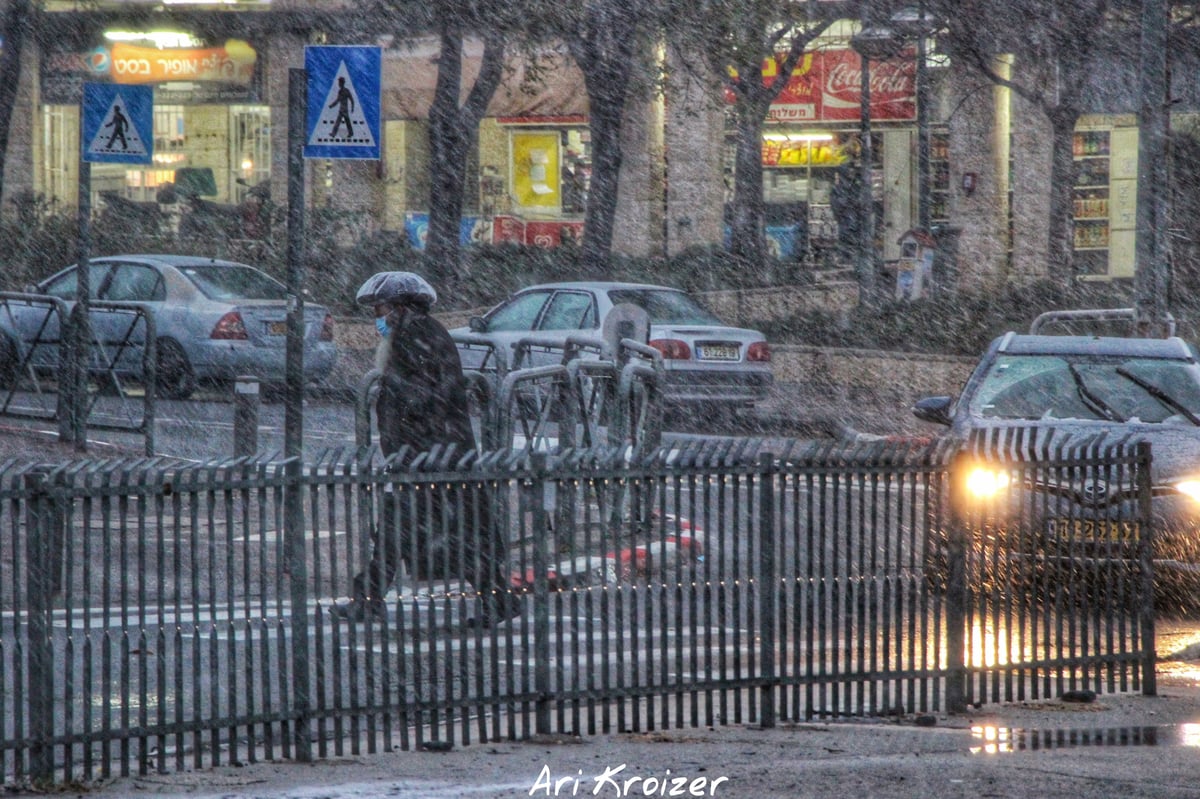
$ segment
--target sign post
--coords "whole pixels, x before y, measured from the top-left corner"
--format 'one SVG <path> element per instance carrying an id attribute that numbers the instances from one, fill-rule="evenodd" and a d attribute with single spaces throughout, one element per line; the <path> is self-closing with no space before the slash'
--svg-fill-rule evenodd
<path id="1" fill-rule="evenodd" d="M 288 96 L 287 337 L 286 341 L 284 438 L 290 489 L 284 507 L 284 542 L 290 577 L 293 612 L 291 618 L 293 667 L 296 674 L 307 675 L 309 663 L 304 510 L 300 484 L 303 434 L 304 336 L 304 291 L 306 264 L 305 227 L 305 158 L 337 158 L 378 159 L 380 151 L 380 92 L 381 50 L 376 47 L 307 47 L 305 69 L 289 69 Z M 292 740 L 299 762 L 312 761 L 310 703 L 306 680 L 299 680 L 293 700 L 296 714 Z"/>
<path id="2" fill-rule="evenodd" d="M 298 458 L 302 455 L 304 294 L 306 252 L 304 223 L 305 184 L 304 159 L 376 159 L 380 158 L 381 48 L 366 46 L 310 46 L 305 48 L 305 69 L 289 70 L 288 167 L 288 222 L 287 277 L 288 316 L 285 374 L 285 457 Z"/>
<path id="3" fill-rule="evenodd" d="M 77 451 L 86 451 L 86 412 L 87 363 L 89 359 L 91 338 L 89 313 L 90 295 L 89 267 L 91 196 L 91 162 L 132 164 L 153 163 L 153 89 L 148 86 L 121 86 L 113 84 L 86 83 L 83 87 L 83 99 L 81 109 L 81 152 L 78 193 L 77 301 L 73 313 L 68 362 L 64 377 L 66 392 L 60 392 L 63 407 L 60 411 L 60 430 L 65 440 L 74 441 Z"/>

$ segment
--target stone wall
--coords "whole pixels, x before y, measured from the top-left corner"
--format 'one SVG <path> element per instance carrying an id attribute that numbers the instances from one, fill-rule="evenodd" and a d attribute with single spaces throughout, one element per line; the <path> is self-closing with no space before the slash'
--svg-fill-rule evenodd
<path id="1" fill-rule="evenodd" d="M 805 286 L 785 286 L 736 291 L 714 291 L 697 293 L 707 307 L 729 324 L 750 327 L 754 327 L 768 321 L 790 318 L 800 313 L 816 310 L 837 311 L 849 311 L 857 305 L 857 284 L 839 281 Z"/>
<path id="2" fill-rule="evenodd" d="M 862 392 L 891 394 L 906 401 L 917 396 L 958 394 L 978 359 L 969 357 L 876 350 L 820 347 L 795 344 L 772 344 L 772 361 L 776 382 L 783 384 L 799 384 L 814 389 L 826 388 L 849 390 L 852 395 Z"/>

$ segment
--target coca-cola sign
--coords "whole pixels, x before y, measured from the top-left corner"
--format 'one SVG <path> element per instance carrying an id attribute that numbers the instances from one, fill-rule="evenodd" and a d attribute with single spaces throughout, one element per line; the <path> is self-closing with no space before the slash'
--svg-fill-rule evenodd
<path id="1" fill-rule="evenodd" d="M 807 52 L 793 70 L 787 84 L 770 108 L 769 118 L 777 122 L 858 120 L 860 115 L 862 78 L 861 59 L 858 53 L 848 48 Z M 881 121 L 912 120 L 916 114 L 915 91 L 915 49 L 909 48 L 890 60 L 870 62 L 870 110 L 872 119 Z M 777 59 L 768 59 L 763 65 L 763 80 L 766 85 L 772 85 L 778 76 Z"/>

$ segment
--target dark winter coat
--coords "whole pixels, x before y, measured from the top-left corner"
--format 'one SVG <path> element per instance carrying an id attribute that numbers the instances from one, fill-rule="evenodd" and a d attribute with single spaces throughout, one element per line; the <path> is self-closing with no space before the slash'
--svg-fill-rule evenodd
<path id="1" fill-rule="evenodd" d="M 505 590 L 506 541 L 492 520 L 490 492 L 482 485 L 442 486 L 417 503 L 411 488 L 383 494 L 379 529 L 396 532 L 378 542 L 367 570 L 356 578 L 356 595 L 382 596 L 390 585 L 399 559 L 405 559 L 416 579 L 466 578 L 478 591 Z M 444 327 L 424 310 L 405 306 L 388 316 L 389 336 L 377 353 L 377 367 L 383 371 L 376 408 L 381 450 L 390 456 L 406 446 L 412 449 L 407 460 L 438 445 L 454 445 L 451 466 L 476 447 L 458 349 Z"/>
<path id="2" fill-rule="evenodd" d="M 376 408 L 381 450 L 388 456 L 408 445 L 416 453 L 428 451 L 436 444 L 455 445 L 456 459 L 475 449 L 476 442 L 471 424 L 464 377 L 456 345 L 444 327 L 426 312 L 412 307 L 390 313 L 388 320 L 391 332 L 379 355 L 379 366 L 383 371 Z"/>

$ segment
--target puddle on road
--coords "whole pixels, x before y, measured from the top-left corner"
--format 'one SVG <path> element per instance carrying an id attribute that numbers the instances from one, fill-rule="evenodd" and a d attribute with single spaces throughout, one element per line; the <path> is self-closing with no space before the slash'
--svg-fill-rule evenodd
<path id="1" fill-rule="evenodd" d="M 971 728 L 973 742 L 969 752 L 975 754 L 995 754 L 1080 747 L 1149 746 L 1177 746 L 1200 747 L 1200 724 L 1173 725 L 1088 729 L 1048 729 L 1044 730 L 1012 728 L 993 726 L 976 726 Z"/>

